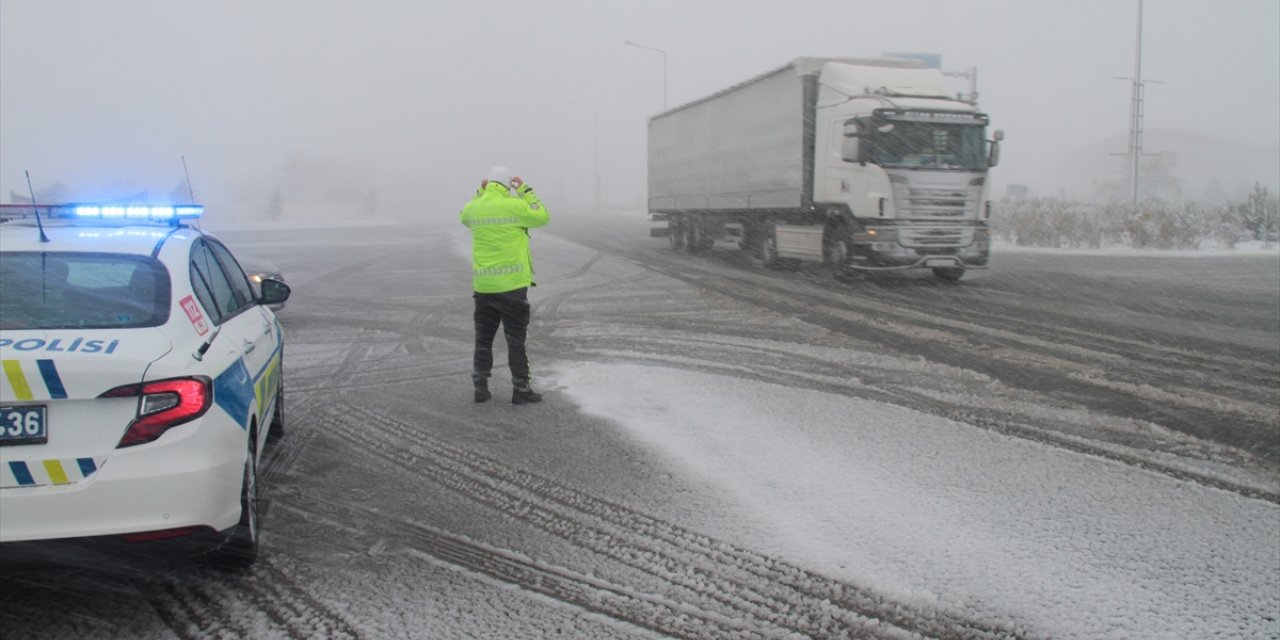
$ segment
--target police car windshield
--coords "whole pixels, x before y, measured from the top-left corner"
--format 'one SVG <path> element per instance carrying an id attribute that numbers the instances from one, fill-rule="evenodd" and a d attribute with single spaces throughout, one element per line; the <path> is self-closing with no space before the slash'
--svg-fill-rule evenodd
<path id="1" fill-rule="evenodd" d="M 151 327 L 164 324 L 168 320 L 170 301 L 170 282 L 168 272 L 157 260 L 144 256 L 92 253 L 0 252 L 0 281 L 5 286 L 0 301 L 0 329 L 94 329 Z"/>

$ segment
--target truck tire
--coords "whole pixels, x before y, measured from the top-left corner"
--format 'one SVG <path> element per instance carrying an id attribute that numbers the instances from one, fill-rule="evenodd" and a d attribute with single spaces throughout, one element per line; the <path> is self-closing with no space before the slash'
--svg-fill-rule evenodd
<path id="1" fill-rule="evenodd" d="M 713 245 L 713 241 L 708 238 L 704 227 L 702 221 L 696 219 L 688 221 L 687 249 L 689 253 L 704 253 L 710 250 Z"/>
<path id="2" fill-rule="evenodd" d="M 775 268 L 779 265 L 776 241 L 776 235 L 771 229 L 760 234 L 756 248 L 756 255 L 763 267 L 770 268 Z"/>
<path id="3" fill-rule="evenodd" d="M 932 268 L 933 275 L 944 282 L 955 283 L 959 281 L 963 276 L 966 270 L 962 267 L 944 267 L 942 268 Z"/>
<path id="4" fill-rule="evenodd" d="M 853 254 L 851 236 L 846 226 L 833 226 L 827 228 L 824 233 L 823 244 L 823 252 L 824 262 L 834 279 L 840 282 L 850 282 L 855 279 L 856 273 L 849 265 L 849 261 Z"/>
<path id="5" fill-rule="evenodd" d="M 681 252 L 685 250 L 686 244 L 685 229 L 683 224 L 678 220 L 673 218 L 668 223 L 668 228 L 669 232 L 668 236 L 670 245 L 672 250 L 677 252 Z"/>

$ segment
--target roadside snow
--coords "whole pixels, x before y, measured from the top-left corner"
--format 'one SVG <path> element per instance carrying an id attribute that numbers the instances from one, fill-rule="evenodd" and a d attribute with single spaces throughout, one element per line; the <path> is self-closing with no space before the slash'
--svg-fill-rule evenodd
<path id="1" fill-rule="evenodd" d="M 1066 248 L 1021 246 L 1001 240 L 994 240 L 991 245 L 992 253 L 1025 253 L 1059 255 L 1097 255 L 1147 257 L 1157 256 L 1204 257 L 1243 257 L 1280 255 L 1280 242 L 1267 242 L 1255 241 L 1241 242 L 1230 248 L 1216 247 L 1208 245 L 1197 249 L 1173 249 L 1135 248 L 1124 246 L 1115 246 L 1095 248 Z"/>
<path id="2" fill-rule="evenodd" d="M 769 537 L 758 542 L 758 550 L 806 564 L 828 575 L 899 598 L 1002 620 L 1051 636 L 1087 638 L 1254 637 L 1280 635 L 1280 507 L 1109 461 L 991 432 L 902 408 L 840 396 L 663 367 L 576 362 L 561 364 L 546 381 L 585 412 L 613 421 L 645 445 L 665 453 L 674 464 L 725 489 L 725 499 L 756 516 Z M 705 531 L 730 540 L 740 533 Z"/>

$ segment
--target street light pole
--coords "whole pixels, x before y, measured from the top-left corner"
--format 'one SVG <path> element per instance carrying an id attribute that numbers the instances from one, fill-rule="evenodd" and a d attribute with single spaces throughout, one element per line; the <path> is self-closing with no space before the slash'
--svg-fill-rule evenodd
<path id="1" fill-rule="evenodd" d="M 586 108 L 591 110 L 593 115 L 593 162 L 594 184 L 594 201 L 596 213 L 599 213 L 601 208 L 601 202 L 600 185 L 601 181 L 598 162 L 598 112 L 595 106 L 570 100 L 570 104 Z"/>
<path id="2" fill-rule="evenodd" d="M 667 110 L 667 52 L 663 50 L 634 42 L 627 39 L 624 44 L 651 51 L 658 53 L 662 55 L 663 71 L 663 110 Z"/>

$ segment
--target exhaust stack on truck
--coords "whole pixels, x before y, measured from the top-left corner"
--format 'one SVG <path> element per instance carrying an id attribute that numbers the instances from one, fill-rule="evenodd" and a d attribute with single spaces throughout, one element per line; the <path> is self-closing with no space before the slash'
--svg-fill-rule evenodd
<path id="1" fill-rule="evenodd" d="M 944 73 L 911 59 L 799 58 L 780 68 L 650 119 L 648 133 L 649 210 L 655 220 L 666 220 L 672 249 L 694 252 L 710 249 L 717 241 L 733 243 L 771 266 L 781 259 L 821 261 L 841 280 L 859 271 L 928 268 L 944 280 L 957 281 L 967 270 L 985 268 L 989 259 L 989 216 L 987 173 L 998 162 L 1000 130 L 986 140 L 987 118 L 973 101 L 948 94 Z"/>

